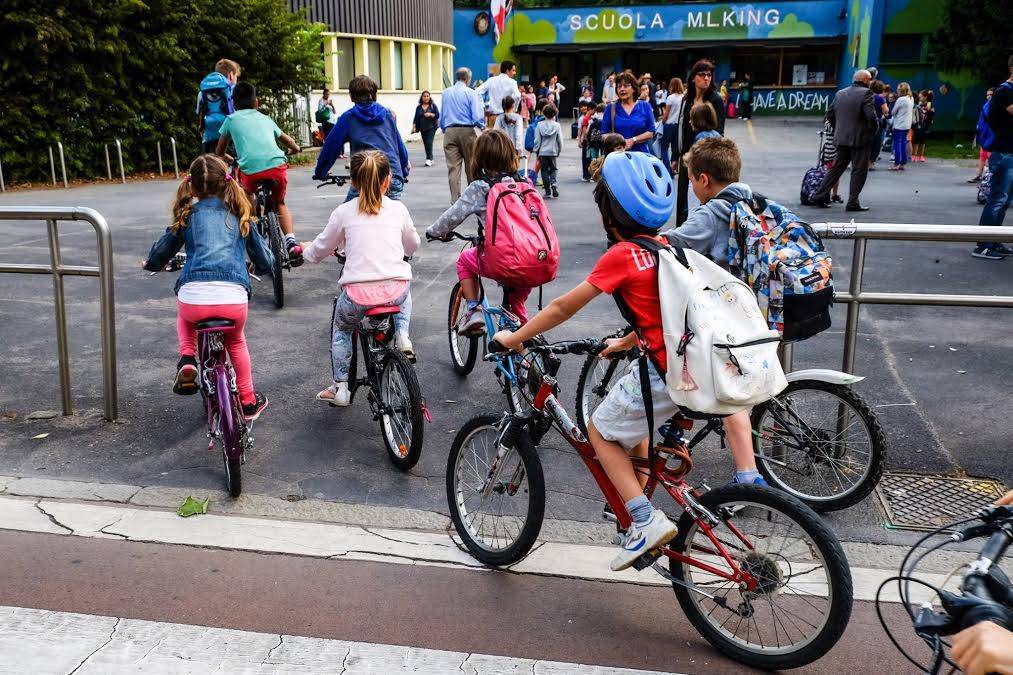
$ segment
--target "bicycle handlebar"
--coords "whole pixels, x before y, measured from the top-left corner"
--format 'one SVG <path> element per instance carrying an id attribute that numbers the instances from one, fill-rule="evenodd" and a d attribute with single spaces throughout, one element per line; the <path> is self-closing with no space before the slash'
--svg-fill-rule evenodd
<path id="1" fill-rule="evenodd" d="M 589 339 L 573 341 L 565 341 L 548 344 L 538 344 L 530 341 L 524 343 L 524 347 L 530 352 L 548 354 L 555 354 L 559 355 L 566 354 L 579 355 L 598 354 L 606 348 L 607 344 L 603 340 Z M 494 354 L 504 354 L 512 351 L 494 340 L 489 342 L 489 353 Z"/>
<path id="2" fill-rule="evenodd" d="M 350 176 L 342 175 L 336 175 L 329 174 L 325 177 L 316 179 L 320 181 L 317 190 L 327 185 L 334 185 L 341 187 L 352 180 Z"/>
<path id="3" fill-rule="evenodd" d="M 481 239 L 477 234 L 473 235 L 467 235 L 454 231 L 452 231 L 443 237 L 436 237 L 430 236 L 427 232 L 426 237 L 427 241 L 448 241 L 452 239 L 459 239 L 476 245 Z"/>

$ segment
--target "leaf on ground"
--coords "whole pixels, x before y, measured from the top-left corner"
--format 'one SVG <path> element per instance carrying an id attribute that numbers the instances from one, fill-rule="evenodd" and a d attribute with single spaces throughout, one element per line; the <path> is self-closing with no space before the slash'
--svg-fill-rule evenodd
<path id="1" fill-rule="evenodd" d="M 42 439 L 46 438 L 50 434 L 46 433 L 42 433 L 32 437 L 32 439 Z"/>
<path id="2" fill-rule="evenodd" d="M 207 513 L 210 497 L 206 498 L 203 502 L 196 500 L 191 496 L 188 496 L 181 506 L 177 509 L 177 515 L 184 518 L 194 515 Z"/>

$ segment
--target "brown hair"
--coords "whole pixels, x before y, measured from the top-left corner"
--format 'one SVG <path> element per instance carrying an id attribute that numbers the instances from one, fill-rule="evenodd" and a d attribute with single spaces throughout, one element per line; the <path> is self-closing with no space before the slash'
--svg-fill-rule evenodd
<path id="1" fill-rule="evenodd" d="M 593 181 L 597 183 L 601 178 L 601 169 L 607 155 L 613 152 L 625 150 L 626 140 L 621 134 L 613 133 L 603 134 L 601 152 L 600 156 L 592 161 L 589 166 L 589 172 Z"/>
<path id="2" fill-rule="evenodd" d="M 195 196 L 198 200 L 210 197 L 217 197 L 222 199 L 228 211 L 238 217 L 241 235 L 246 238 L 250 229 L 250 224 L 254 218 L 250 203 L 235 177 L 231 175 L 225 162 L 215 155 L 205 154 L 197 157 L 190 165 L 187 176 L 180 182 L 173 204 L 173 220 L 171 228 L 174 233 L 187 226 Z"/>
<path id="3" fill-rule="evenodd" d="M 238 78 L 241 73 L 241 68 L 237 62 L 227 59 L 220 59 L 215 65 L 214 70 L 219 73 L 227 76 L 231 74 Z"/>
<path id="4" fill-rule="evenodd" d="M 708 102 L 703 102 L 693 106 L 690 112 L 690 123 L 693 130 L 699 132 L 717 129 L 717 114 L 712 105 Z"/>
<path id="5" fill-rule="evenodd" d="M 359 75 L 350 81 L 348 87 L 349 95 L 353 103 L 375 101 L 377 98 L 378 87 L 375 81 L 365 75 Z"/>
<path id="6" fill-rule="evenodd" d="M 722 137 L 718 138 L 705 138 L 694 144 L 686 157 L 687 168 L 694 177 L 706 174 L 714 181 L 720 184 L 729 184 L 739 181 L 741 170 L 741 158 L 736 145 L 731 139 Z"/>
<path id="7" fill-rule="evenodd" d="M 517 148 L 506 133 L 498 129 L 490 129 L 482 133 L 476 141 L 471 160 L 471 175 L 478 177 L 487 176 L 491 177 L 516 174 L 518 167 Z"/>
<path id="8" fill-rule="evenodd" d="M 912 96 L 911 86 L 906 82 L 901 82 L 897 88 L 897 92 L 898 96 Z"/>
<path id="9" fill-rule="evenodd" d="M 385 154 L 377 150 L 363 150 L 353 154 L 350 161 L 350 173 L 353 185 L 359 192 L 358 203 L 358 212 L 369 215 L 380 214 L 384 192 L 384 183 L 391 175 L 391 168 L 390 163 Z"/>
<path id="10" fill-rule="evenodd" d="M 558 108 L 554 104 L 550 103 L 543 108 L 542 114 L 546 117 L 544 118 L 551 120 L 556 118 L 558 114 Z"/>
<path id="11" fill-rule="evenodd" d="M 682 80 L 678 77 L 674 77 L 669 81 L 668 90 L 669 94 L 683 95 L 685 92 L 685 87 Z"/>
<path id="12" fill-rule="evenodd" d="M 631 71 L 627 70 L 616 75 L 614 82 L 617 90 L 620 84 L 626 84 L 632 87 L 635 91 L 639 91 L 639 84 L 634 74 Z"/>

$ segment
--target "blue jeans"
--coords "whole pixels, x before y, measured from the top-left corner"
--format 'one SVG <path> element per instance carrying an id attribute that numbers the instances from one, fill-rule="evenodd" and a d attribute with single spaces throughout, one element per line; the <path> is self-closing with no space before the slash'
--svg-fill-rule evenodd
<path id="1" fill-rule="evenodd" d="M 391 199 L 400 201 L 403 191 L 404 185 L 403 178 L 396 176 L 392 176 L 390 186 L 386 194 L 387 197 Z M 346 196 L 345 203 L 359 196 L 358 190 L 350 186 Z"/>
<path id="2" fill-rule="evenodd" d="M 908 147 L 908 143 L 907 139 L 908 133 L 907 129 L 902 130 L 894 129 L 892 133 L 893 135 L 893 142 L 894 164 L 897 166 L 904 166 L 909 162 Z"/>
<path id="3" fill-rule="evenodd" d="M 992 174 L 989 196 L 984 207 L 978 225 L 1002 226 L 1006 211 L 1013 203 L 1013 153 L 993 152 L 989 160 L 989 169 Z M 997 242 L 978 242 L 978 248 L 993 247 L 997 246 Z"/>
<path id="4" fill-rule="evenodd" d="M 678 157 L 678 123 L 672 124 L 665 123 L 663 129 L 664 129 L 662 139 L 660 145 L 661 159 L 667 169 L 672 173 L 671 168 L 671 161 L 672 157 Z"/>
<path id="5" fill-rule="evenodd" d="M 342 291 L 335 308 L 331 350 L 333 378 L 335 382 L 348 382 L 353 342 L 353 334 L 356 327 L 362 320 L 368 307 L 357 304 L 350 300 L 346 292 Z M 406 333 L 411 306 L 410 288 L 401 296 L 390 304 L 401 305 L 402 312 L 396 315 L 394 319 L 397 331 L 401 333 L 402 325 Z"/>

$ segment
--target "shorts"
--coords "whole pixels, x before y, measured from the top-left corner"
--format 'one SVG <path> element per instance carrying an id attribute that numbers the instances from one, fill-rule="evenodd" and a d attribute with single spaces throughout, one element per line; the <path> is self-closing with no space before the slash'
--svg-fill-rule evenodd
<path id="1" fill-rule="evenodd" d="M 287 191 L 287 174 L 288 164 L 285 163 L 277 167 L 253 174 L 247 174 L 242 172 L 238 172 L 241 185 L 246 192 L 251 194 L 256 193 L 257 183 L 262 180 L 271 180 L 276 181 L 275 185 L 272 191 L 272 199 L 275 204 L 284 204 Z"/>
<path id="2" fill-rule="evenodd" d="M 594 425 L 606 440 L 616 442 L 629 452 L 648 437 L 648 427 L 646 411 L 641 391 L 638 362 L 633 362 L 623 377 L 609 391 L 606 397 L 592 415 Z M 652 363 L 648 367 L 654 414 L 655 430 L 678 411 L 678 407 L 668 394 L 667 387 Z"/>
<path id="3" fill-rule="evenodd" d="M 986 162 L 990 159 L 991 152 L 983 149 L 981 149 L 979 155 L 979 159 Z"/>

